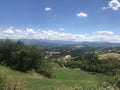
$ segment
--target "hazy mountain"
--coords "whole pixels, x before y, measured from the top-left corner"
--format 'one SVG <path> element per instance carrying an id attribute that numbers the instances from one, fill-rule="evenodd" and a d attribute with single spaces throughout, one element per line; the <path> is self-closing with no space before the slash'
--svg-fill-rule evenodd
<path id="1" fill-rule="evenodd" d="M 116 43 L 104 42 L 79 42 L 69 41 L 55 40 L 50 40 L 36 39 L 20 39 L 20 41 L 21 41 L 28 45 L 37 45 L 41 47 L 42 48 L 51 48 L 55 47 L 68 46 L 81 46 L 79 45 L 84 46 L 99 47 L 105 48 L 114 47 L 120 47 L 120 43 Z M 12 39 L 14 41 L 18 41 L 16 39 Z"/>
<path id="2" fill-rule="evenodd" d="M 45 47 L 54 47 L 67 46 L 81 45 L 91 46 L 96 47 L 101 47 L 105 48 L 110 47 L 120 47 L 120 43 L 116 43 L 104 42 L 79 42 L 69 41 L 55 40 L 48 40 L 34 39 L 21 39 L 21 41 L 22 41 L 26 44 L 32 45 L 33 44 L 40 45 L 38 46 Z"/>

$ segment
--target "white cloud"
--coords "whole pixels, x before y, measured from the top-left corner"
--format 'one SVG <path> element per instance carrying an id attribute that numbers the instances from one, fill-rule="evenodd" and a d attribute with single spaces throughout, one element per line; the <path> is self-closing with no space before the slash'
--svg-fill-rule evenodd
<path id="1" fill-rule="evenodd" d="M 95 33 L 99 34 L 106 35 L 111 35 L 115 34 L 111 31 L 98 31 Z"/>
<path id="2" fill-rule="evenodd" d="M 46 11 L 51 11 L 51 8 L 50 7 L 46 7 L 45 10 Z"/>
<path id="3" fill-rule="evenodd" d="M 101 9 L 105 10 L 110 8 L 109 7 L 104 7 Z"/>
<path id="4" fill-rule="evenodd" d="M 77 14 L 76 15 L 81 18 L 89 16 L 85 13 L 82 12 Z"/>
<path id="5" fill-rule="evenodd" d="M 60 28 L 61 31 L 65 30 L 63 29 L 65 28 Z"/>
<path id="6" fill-rule="evenodd" d="M 28 28 L 26 29 L 26 33 L 30 35 L 34 35 L 35 33 L 34 29 Z"/>
<path id="7" fill-rule="evenodd" d="M 14 34 L 14 33 L 13 29 L 12 31 L 13 27 L 9 27 L 11 28 L 8 28 L 2 32 L 5 34 Z"/>
<path id="8" fill-rule="evenodd" d="M 81 34 L 74 34 L 62 32 L 58 32 L 53 30 L 37 30 L 30 28 L 28 28 L 24 30 L 9 28 L 8 28 L 4 30 L 0 30 L 0 39 L 7 39 L 5 38 L 9 39 L 7 38 L 12 39 L 20 39 L 24 38 L 29 39 L 41 39 L 56 40 L 70 40 L 79 42 L 86 41 L 91 41 L 91 42 L 95 41 L 99 41 L 114 42 L 119 42 L 120 44 L 120 35 L 118 35 L 111 31 L 105 30 L 107 31 L 97 31 L 90 34 L 85 35 Z"/>
<path id="9" fill-rule="evenodd" d="M 114 10 L 118 10 L 120 7 L 120 2 L 117 0 L 113 0 L 109 2 L 109 7 L 113 9 Z"/>
<path id="10" fill-rule="evenodd" d="M 107 9 L 111 9 L 110 8 L 114 10 L 115 11 L 119 10 L 120 8 L 120 2 L 117 0 L 110 0 L 112 1 L 108 2 L 108 6 L 107 7 L 103 7 L 103 10 Z"/>

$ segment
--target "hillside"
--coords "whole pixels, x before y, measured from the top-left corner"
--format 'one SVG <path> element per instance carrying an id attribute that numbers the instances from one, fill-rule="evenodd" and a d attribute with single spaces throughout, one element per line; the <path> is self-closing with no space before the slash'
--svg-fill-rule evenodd
<path id="1" fill-rule="evenodd" d="M 101 74 L 98 74 L 94 75 L 90 74 L 87 72 L 77 69 L 58 69 L 54 70 L 54 75 L 56 76 L 52 79 L 45 78 L 45 77 L 41 75 L 34 72 L 23 73 L 21 72 L 15 71 L 5 67 L 1 66 L 0 67 L 0 73 L 1 73 L 8 77 L 9 78 L 11 78 L 19 81 L 20 79 L 20 84 L 21 82 L 23 86 L 24 84 L 25 90 L 71 90 L 71 88 L 73 88 L 72 90 L 77 90 L 74 88 L 82 88 L 80 89 L 84 88 L 84 90 L 87 90 L 93 87 L 96 88 L 98 88 L 97 85 L 101 84 L 101 83 L 106 81 L 111 78 L 110 76 L 106 76 Z"/>
<path id="2" fill-rule="evenodd" d="M 120 60 L 120 54 L 116 53 L 107 53 L 105 54 L 99 55 L 99 59 L 102 60 L 109 59 L 110 58 Z"/>
<path id="3" fill-rule="evenodd" d="M 116 49 L 111 49 L 110 48 L 111 52 L 116 51 L 116 53 L 108 53 L 110 49 L 106 50 L 100 48 L 81 45 L 66 46 L 56 47 L 49 49 L 47 50 L 49 51 L 41 50 L 38 46 L 34 45 L 27 45 L 22 42 L 18 41 L 19 42 L 14 42 L 10 40 L 4 40 L 6 41 L 1 41 L 0 48 L 0 90 L 8 90 L 9 87 L 10 89 L 9 90 L 13 90 L 13 88 L 15 88 L 14 90 L 98 90 L 96 89 L 101 90 L 101 87 L 105 89 L 109 87 L 113 89 L 114 90 L 113 86 L 112 85 L 117 83 L 119 81 L 114 81 L 117 75 L 120 75 L 119 68 L 120 70 L 120 65 L 119 60 L 98 60 L 98 55 L 103 58 L 106 57 L 112 57 L 119 58 L 119 53 L 118 55 Z M 73 57 L 68 60 L 65 60 L 63 56 L 67 55 L 71 57 Z M 51 55 L 51 57 L 44 59 L 44 54 L 49 55 L 47 56 Z M 117 80 L 119 80 L 119 77 L 117 77 Z M 98 53 L 103 52 L 100 54 Z"/>

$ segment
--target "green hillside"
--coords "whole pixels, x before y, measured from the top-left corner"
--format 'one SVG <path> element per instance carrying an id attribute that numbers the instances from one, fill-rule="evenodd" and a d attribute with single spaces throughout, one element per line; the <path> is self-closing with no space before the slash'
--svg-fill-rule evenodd
<path id="1" fill-rule="evenodd" d="M 68 69 L 66 68 L 62 69 L 58 69 L 54 70 L 54 77 L 53 79 L 49 79 L 41 75 L 36 73 L 33 71 L 27 72 L 29 73 L 24 73 L 12 70 L 8 68 L 1 66 L 0 67 L 0 76 L 1 74 L 3 75 L 8 77 L 6 78 L 11 78 L 15 80 L 19 80 L 23 86 L 24 86 L 25 90 L 90 90 L 90 88 L 94 88 L 94 89 L 99 87 L 98 85 L 106 81 L 111 78 L 110 76 L 106 76 L 101 74 L 98 74 L 94 75 L 84 71 L 77 69 Z M 80 89 L 75 89 L 78 88 Z"/>

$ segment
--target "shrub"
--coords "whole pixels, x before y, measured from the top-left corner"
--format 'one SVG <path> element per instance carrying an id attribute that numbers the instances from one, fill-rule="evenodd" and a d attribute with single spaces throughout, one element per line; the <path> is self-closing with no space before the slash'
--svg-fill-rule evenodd
<path id="1" fill-rule="evenodd" d="M 80 67 L 80 62 L 76 61 L 68 61 L 70 62 L 66 62 L 65 65 L 67 67 L 72 68 L 76 68 Z"/>
<path id="2" fill-rule="evenodd" d="M 52 66 L 49 61 L 45 60 L 41 63 L 41 64 L 39 68 L 38 70 L 37 68 L 37 72 L 42 74 L 46 76 L 47 77 L 52 78 L 53 77 L 52 74 L 53 70 L 52 72 Z"/>

